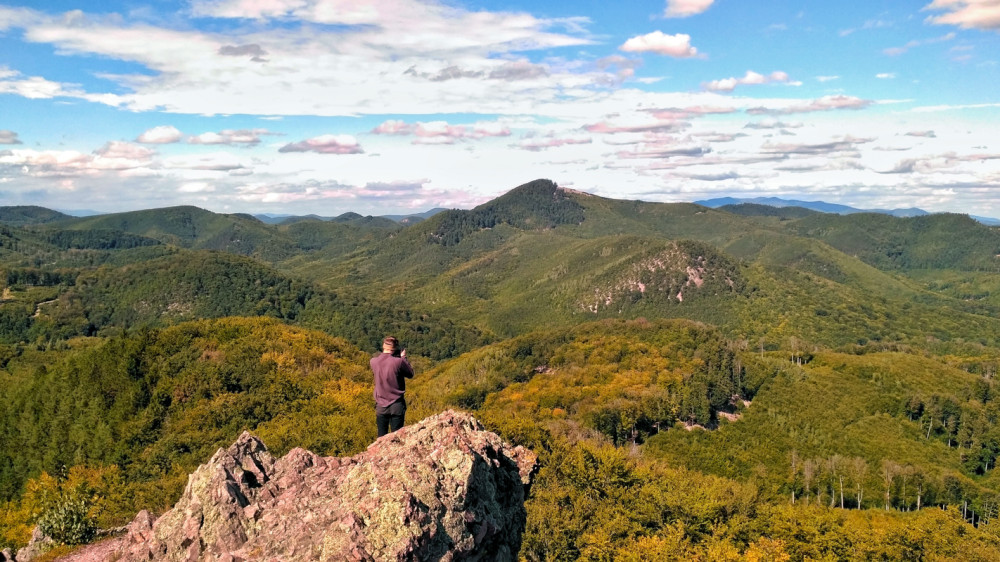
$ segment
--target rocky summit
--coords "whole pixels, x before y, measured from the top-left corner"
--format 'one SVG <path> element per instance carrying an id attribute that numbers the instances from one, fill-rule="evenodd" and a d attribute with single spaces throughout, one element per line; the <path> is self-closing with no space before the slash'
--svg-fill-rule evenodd
<path id="1" fill-rule="evenodd" d="M 469 415 L 448 410 L 378 439 L 364 452 L 350 458 L 323 457 L 298 448 L 275 460 L 260 440 L 247 432 L 192 473 L 182 497 L 173 508 L 155 520 L 147 511 L 139 513 L 121 536 L 82 549 L 62 560 L 266 561 L 516 560 L 527 515 L 523 504 L 536 464 L 536 454 L 526 449 L 509 445 Z"/>

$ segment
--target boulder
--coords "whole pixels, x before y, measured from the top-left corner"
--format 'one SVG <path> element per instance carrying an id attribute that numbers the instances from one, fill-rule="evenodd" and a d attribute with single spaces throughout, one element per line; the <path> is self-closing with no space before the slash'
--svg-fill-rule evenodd
<path id="1" fill-rule="evenodd" d="M 447 411 L 378 439 L 364 452 L 349 458 L 322 457 L 302 449 L 295 449 L 275 460 L 260 440 L 246 432 L 190 475 L 185 491 L 175 506 L 156 520 L 145 510 L 136 516 L 123 535 L 76 552 L 64 560 L 175 561 L 343 561 L 451 560 L 516 561 L 526 517 L 524 502 L 536 464 L 536 455 L 527 449 L 510 446 L 468 414 Z"/>
<path id="2" fill-rule="evenodd" d="M 24 547 L 18 550 L 13 560 L 22 561 L 29 561 L 39 556 L 56 545 L 50 537 L 43 534 L 40 529 L 36 526 L 33 530 L 29 543 Z"/>

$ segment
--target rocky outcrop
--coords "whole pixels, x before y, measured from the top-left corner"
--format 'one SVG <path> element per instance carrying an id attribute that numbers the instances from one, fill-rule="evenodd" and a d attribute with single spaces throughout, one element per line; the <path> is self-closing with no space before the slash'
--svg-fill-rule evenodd
<path id="1" fill-rule="evenodd" d="M 7 556 L 7 560 L 29 561 L 39 556 L 56 545 L 51 538 L 44 535 L 36 525 L 32 533 L 30 541 L 25 547 L 18 550 L 16 554 L 16 558 Z M 10 553 L 5 550 L 4 552 Z"/>
<path id="2" fill-rule="evenodd" d="M 148 512 L 141 512 L 128 527 L 126 535 L 84 549 L 64 560 L 266 561 L 516 560 L 526 516 L 523 503 L 537 459 L 531 451 L 511 446 L 483 428 L 471 415 L 447 411 L 377 440 L 365 452 L 350 458 L 322 457 L 298 448 L 275 460 L 260 440 L 247 433 L 190 475 L 186 489 L 174 508 L 155 520 Z"/>

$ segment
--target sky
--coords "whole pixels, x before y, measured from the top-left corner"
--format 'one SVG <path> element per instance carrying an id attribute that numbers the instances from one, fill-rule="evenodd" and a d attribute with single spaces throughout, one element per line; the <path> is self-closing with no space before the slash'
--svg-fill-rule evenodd
<path id="1" fill-rule="evenodd" d="M 533 179 L 548 178 L 567 188 L 619 199 L 671 202 L 730 196 L 819 200 L 865 208 L 909 208 L 1000 217 L 1000 0 L 767 0 L 534 1 L 520 0 L 102 0 L 0 0 L 0 205 L 38 205 L 59 210 L 112 212 L 192 204 L 212 211 L 284 214 L 403 214 L 436 208 L 471 208 Z"/>

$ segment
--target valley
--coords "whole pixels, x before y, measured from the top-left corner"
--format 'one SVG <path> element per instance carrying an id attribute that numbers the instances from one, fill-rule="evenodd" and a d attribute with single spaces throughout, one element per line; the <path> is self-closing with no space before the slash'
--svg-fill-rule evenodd
<path id="1" fill-rule="evenodd" d="M 367 359 L 390 332 L 406 345 L 418 372 L 408 391 L 408 423 L 450 408 L 468 411 L 510 442 L 536 451 L 541 466 L 530 496 L 521 556 L 528 560 L 950 559 L 989 560 L 1000 558 L 1000 482 L 995 469 L 1000 450 L 1000 402 L 995 380 L 1000 357 L 1000 230 L 961 215 L 894 216 L 865 213 L 838 215 L 787 207 L 650 203 L 601 198 L 536 179 L 472 210 L 447 210 L 404 223 L 361 215 L 264 222 L 252 216 L 181 207 L 77 218 L 41 208 L 0 208 L 0 396 L 0 548 L 23 546 L 40 516 L 79 499 L 87 517 L 102 529 L 122 525 L 141 508 L 162 513 L 180 496 L 187 473 L 246 429 L 259 435 L 278 455 L 300 446 L 322 455 L 355 455 L 375 439 Z"/>

